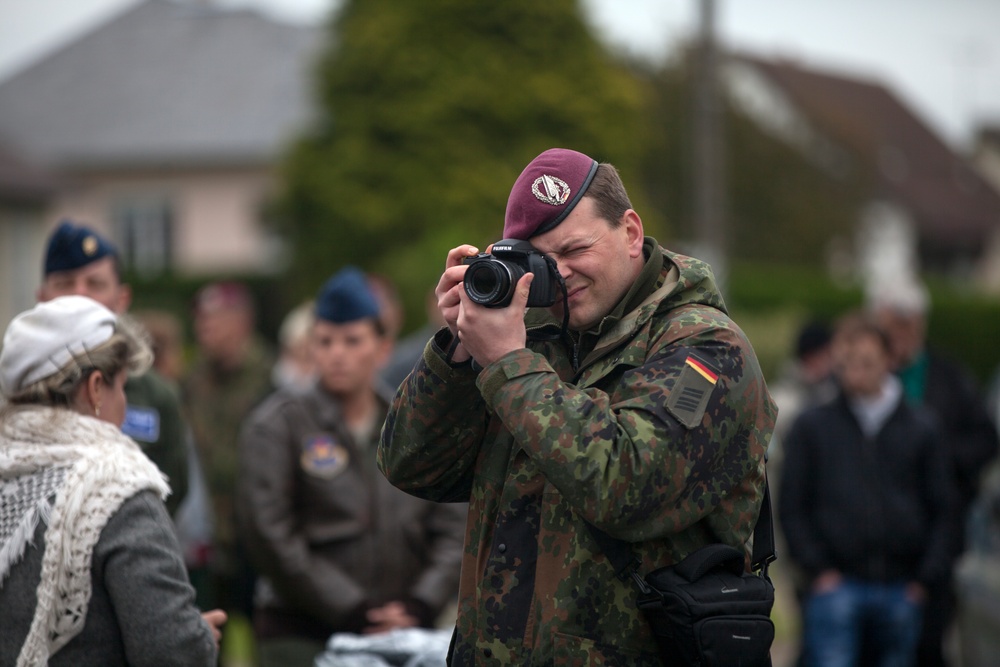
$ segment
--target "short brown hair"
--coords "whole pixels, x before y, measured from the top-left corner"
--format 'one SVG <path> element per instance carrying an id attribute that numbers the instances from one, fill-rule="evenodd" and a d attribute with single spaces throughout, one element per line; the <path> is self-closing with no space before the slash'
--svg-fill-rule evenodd
<path id="1" fill-rule="evenodd" d="M 624 213 L 633 207 L 617 169 L 611 163 L 600 163 L 593 179 L 585 194 L 595 200 L 598 214 L 609 222 L 613 228 L 620 226 Z"/>

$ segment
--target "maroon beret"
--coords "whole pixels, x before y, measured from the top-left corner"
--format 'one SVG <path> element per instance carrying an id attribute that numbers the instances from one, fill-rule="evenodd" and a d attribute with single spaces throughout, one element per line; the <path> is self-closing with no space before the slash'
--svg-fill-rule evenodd
<path id="1" fill-rule="evenodd" d="M 196 315 L 209 314 L 232 310 L 245 310 L 253 307 L 253 299 L 247 286 L 241 283 L 233 282 L 218 282 L 208 284 L 200 289 L 194 297 L 194 311 Z"/>
<path id="2" fill-rule="evenodd" d="M 569 149 L 553 148 L 542 153 L 528 164 L 514 183 L 508 201 L 506 211 L 503 238 L 525 240 L 552 229 L 565 219 L 579 201 L 589 186 L 597 170 L 598 163 L 587 155 Z"/>

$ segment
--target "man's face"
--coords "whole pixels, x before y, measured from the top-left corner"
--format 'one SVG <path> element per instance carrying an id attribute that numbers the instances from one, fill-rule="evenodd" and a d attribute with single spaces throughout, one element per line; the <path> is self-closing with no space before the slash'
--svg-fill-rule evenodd
<path id="1" fill-rule="evenodd" d="M 252 314 L 248 310 L 237 308 L 223 308 L 215 310 L 203 310 L 196 313 L 194 319 L 194 332 L 200 349 L 209 359 L 227 359 L 241 355 L 247 341 L 251 337 L 253 328 Z"/>
<path id="2" fill-rule="evenodd" d="M 585 195 L 563 222 L 553 229 L 530 239 L 532 245 L 555 260 L 566 283 L 569 307 L 569 327 L 576 331 L 588 330 L 600 322 L 625 295 L 641 271 L 643 234 L 641 221 L 636 213 L 630 209 L 623 215 L 622 224 L 615 228 L 606 220 L 598 216 L 595 200 Z M 557 317 L 563 317 L 561 296 L 551 310 Z"/>
<path id="3" fill-rule="evenodd" d="M 319 319 L 313 325 L 311 339 L 311 350 L 321 383 L 325 389 L 335 396 L 351 396 L 368 390 L 372 387 L 378 370 L 386 360 L 387 346 L 372 320 L 365 319 L 339 324 Z"/>
<path id="4" fill-rule="evenodd" d="M 844 392 L 850 396 L 870 397 L 878 395 L 890 370 L 890 356 L 878 336 L 873 334 L 858 334 L 850 340 L 845 342 L 840 370 L 840 379 Z"/>
<path id="5" fill-rule="evenodd" d="M 892 362 L 895 368 L 905 367 L 913 361 L 924 346 L 926 330 L 926 321 L 922 315 L 914 313 L 904 313 L 888 308 L 880 308 L 876 313 L 876 320 L 889 337 L 892 350 Z"/>
<path id="6" fill-rule="evenodd" d="M 131 297 L 129 288 L 121 283 L 115 270 L 113 257 L 105 257 L 77 269 L 54 272 L 47 275 L 38 290 L 36 296 L 39 302 L 48 301 L 60 296 L 75 295 L 86 296 L 96 301 L 115 313 L 124 313 L 128 308 Z"/>

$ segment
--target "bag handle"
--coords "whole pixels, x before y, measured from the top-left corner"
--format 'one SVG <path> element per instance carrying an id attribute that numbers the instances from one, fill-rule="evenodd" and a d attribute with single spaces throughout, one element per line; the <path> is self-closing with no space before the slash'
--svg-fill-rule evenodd
<path id="1" fill-rule="evenodd" d="M 706 546 L 693 552 L 674 566 L 674 571 L 690 582 L 694 582 L 709 572 L 722 566 L 739 577 L 744 571 L 744 554 L 739 550 L 729 545 L 720 543 Z"/>

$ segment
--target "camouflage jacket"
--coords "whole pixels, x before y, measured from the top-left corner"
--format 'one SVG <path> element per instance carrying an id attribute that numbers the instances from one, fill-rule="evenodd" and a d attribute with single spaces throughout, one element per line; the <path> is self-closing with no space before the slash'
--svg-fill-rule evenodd
<path id="1" fill-rule="evenodd" d="M 234 499 L 238 467 L 238 440 L 242 422 L 252 409 L 273 390 L 270 380 L 274 357 L 261 341 L 255 339 L 242 365 L 237 368 L 222 370 L 205 358 L 198 358 L 182 384 L 182 398 L 184 410 L 189 423 L 211 501 L 214 535 L 213 569 L 226 575 L 236 570 L 239 557 L 236 542 Z"/>
<path id="2" fill-rule="evenodd" d="M 540 311 L 528 311 L 529 347 L 509 353 L 477 374 L 469 365 L 449 365 L 442 352 L 451 336 L 445 328 L 428 344 L 422 361 L 400 389 L 383 428 L 378 465 L 394 485 L 428 500 L 470 501 L 453 665 L 661 665 L 649 627 L 635 606 L 636 590 L 631 582 L 619 580 L 587 528 L 587 522 L 631 544 L 645 572 L 675 562 L 698 547 L 718 540 L 746 549 L 763 495 L 764 455 L 776 413 L 750 342 L 728 315 L 708 266 L 699 260 L 665 252 L 647 238 L 647 264 L 636 285 L 618 309 L 620 316 L 606 318 L 581 354 L 574 339 L 538 340 L 539 334 L 558 327 Z"/>

